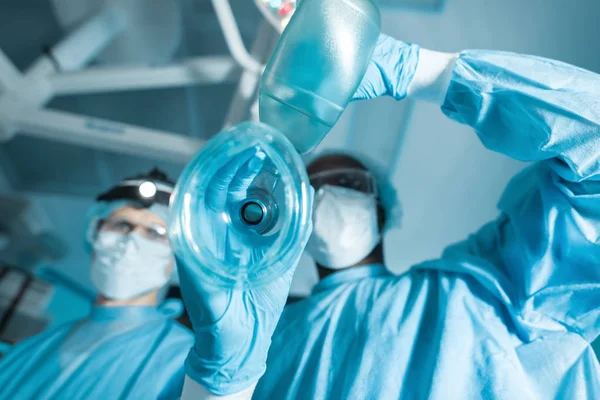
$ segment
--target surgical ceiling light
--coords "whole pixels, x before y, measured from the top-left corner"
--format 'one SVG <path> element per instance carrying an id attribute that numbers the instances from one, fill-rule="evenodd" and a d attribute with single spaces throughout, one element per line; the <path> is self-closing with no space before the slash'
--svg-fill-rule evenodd
<path id="1" fill-rule="evenodd" d="M 297 0 L 255 0 L 257 6 L 265 18 L 281 33 L 285 28 L 296 9 Z"/>

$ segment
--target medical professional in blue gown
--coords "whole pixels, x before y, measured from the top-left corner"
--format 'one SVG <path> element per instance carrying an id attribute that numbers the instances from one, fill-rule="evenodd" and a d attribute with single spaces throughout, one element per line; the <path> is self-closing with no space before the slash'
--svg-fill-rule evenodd
<path id="1" fill-rule="evenodd" d="M 168 202 L 174 185 L 157 169 L 151 173 L 126 180 L 99 197 L 89 213 L 88 243 L 92 250 L 91 278 L 99 294 L 90 315 L 85 319 L 59 326 L 20 343 L 0 361 L 0 400 L 85 399 L 177 399 L 181 394 L 184 379 L 183 362 L 193 342 L 191 332 L 173 320 L 181 313 L 182 303 L 168 303 L 158 306 L 159 291 L 168 283 L 174 264 L 174 258 L 166 233 Z"/>
<path id="2" fill-rule="evenodd" d="M 462 242 L 448 247 L 440 259 L 416 265 L 400 276 L 391 275 L 386 267 L 395 261 L 382 259 L 381 236 L 386 220 L 385 207 L 364 166 L 349 157 L 331 155 L 315 160 L 308 168 L 315 191 L 312 235 L 306 248 L 318 263 L 321 279 L 309 298 L 286 308 L 279 321 L 279 314 L 289 286 L 278 284 L 261 291 L 232 292 L 227 308 L 209 301 L 214 297 L 199 284 L 186 283 L 183 300 L 202 299 L 207 309 L 218 313 L 211 315 L 194 310 L 190 318 L 206 328 L 196 335 L 196 348 L 210 333 L 219 346 L 210 354 L 193 349 L 187 360 L 184 400 L 196 395 L 264 399 L 600 399 L 600 367 L 590 345 L 600 332 L 600 75 L 567 64 L 537 57 L 494 51 L 468 50 L 456 55 L 434 52 L 381 35 L 367 73 L 354 98 L 367 99 L 388 95 L 400 100 L 405 97 L 437 103 L 449 118 L 472 127 L 485 147 L 511 157 L 534 163 L 511 181 L 499 203 L 499 217 Z M 187 281 L 200 282 L 191 269 Z"/>

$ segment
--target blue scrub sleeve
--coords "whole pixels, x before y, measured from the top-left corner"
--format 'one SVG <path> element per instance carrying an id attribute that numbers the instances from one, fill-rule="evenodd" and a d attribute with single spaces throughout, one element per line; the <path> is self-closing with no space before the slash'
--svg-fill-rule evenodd
<path id="1" fill-rule="evenodd" d="M 600 180 L 600 75 L 564 63 L 538 57 L 491 51 L 465 51 L 458 57 L 442 109 L 450 118 L 473 127 L 486 147 L 519 160 L 528 161 L 546 160 L 547 164 L 564 179 L 573 182 L 585 180 Z"/>
<path id="2" fill-rule="evenodd" d="M 551 330 L 567 330 L 577 333 L 590 342 L 600 333 L 600 75 L 561 62 L 535 57 L 502 52 L 469 50 L 461 53 L 454 66 L 442 110 L 450 118 L 473 127 L 482 142 L 487 148 L 519 160 L 537 162 L 512 180 L 498 205 L 502 213 L 498 220 L 487 225 L 466 242 L 448 249 L 443 257 L 453 258 L 474 274 L 506 303 L 518 327 L 531 338 Z"/>

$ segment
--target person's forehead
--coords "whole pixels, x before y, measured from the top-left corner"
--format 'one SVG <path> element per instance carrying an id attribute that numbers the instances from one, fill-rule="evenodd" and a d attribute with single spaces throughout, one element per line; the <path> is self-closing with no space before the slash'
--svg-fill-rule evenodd
<path id="1" fill-rule="evenodd" d="M 110 215 L 114 217 L 124 218 L 130 222 L 148 225 L 159 225 L 165 227 L 167 226 L 166 222 L 160 217 L 147 209 L 143 208 L 138 209 L 132 206 L 125 206 L 117 209 Z"/>
<path id="2" fill-rule="evenodd" d="M 321 172 L 337 169 L 352 168 L 362 169 L 365 170 L 365 166 L 353 157 L 343 154 L 333 154 L 327 155 L 318 158 L 313 161 L 308 165 L 307 170 L 308 174 L 311 175 Z"/>

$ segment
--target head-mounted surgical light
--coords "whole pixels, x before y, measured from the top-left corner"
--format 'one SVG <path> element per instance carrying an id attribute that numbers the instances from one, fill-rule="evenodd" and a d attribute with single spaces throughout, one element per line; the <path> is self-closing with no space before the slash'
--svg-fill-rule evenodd
<path id="1" fill-rule="evenodd" d="M 140 183 L 139 189 L 140 195 L 144 198 L 151 198 L 155 196 L 157 192 L 157 190 L 156 186 L 153 182 L 147 181 Z"/>
<path id="2" fill-rule="evenodd" d="M 174 184 L 167 179 L 166 175 L 157 169 L 153 169 L 150 173 L 132 178 L 126 179 L 113 188 L 97 197 L 97 201 L 103 201 L 110 202 L 120 200 L 127 200 L 141 203 L 145 207 L 149 207 L 154 204 L 169 205 L 170 198 L 174 188 Z"/>

